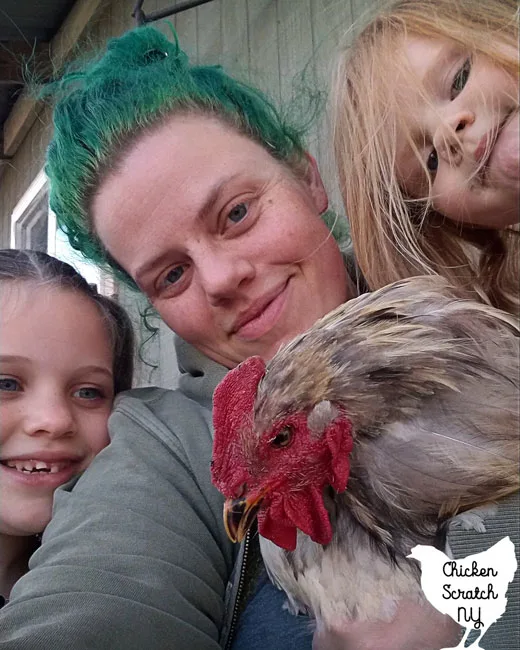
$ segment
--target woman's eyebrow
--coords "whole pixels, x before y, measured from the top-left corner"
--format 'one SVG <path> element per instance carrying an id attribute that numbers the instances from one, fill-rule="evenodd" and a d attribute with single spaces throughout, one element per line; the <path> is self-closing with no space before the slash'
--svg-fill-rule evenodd
<path id="1" fill-rule="evenodd" d="M 164 242 L 166 248 L 163 252 L 153 256 L 152 258 L 146 261 L 135 269 L 134 274 L 134 278 L 137 284 L 142 287 L 142 281 L 151 271 L 157 267 L 162 265 L 169 257 L 170 252 L 168 242 Z M 210 211 L 214 206 L 220 194 L 225 183 L 225 179 L 219 179 L 209 190 L 202 205 L 197 210 L 195 217 L 197 219 L 203 219 Z"/>
<path id="2" fill-rule="evenodd" d="M 225 188 L 242 175 L 239 173 L 235 173 L 219 179 L 210 189 L 203 204 L 199 210 L 197 218 L 202 219 L 212 211 L 220 198 L 220 196 Z"/>
<path id="3" fill-rule="evenodd" d="M 165 249 L 161 254 L 157 255 L 145 262 L 135 270 L 133 276 L 135 281 L 140 288 L 144 291 L 143 280 L 147 275 L 157 267 L 161 265 L 167 261 L 170 255 L 169 249 Z"/>
<path id="4" fill-rule="evenodd" d="M 225 188 L 237 179 L 241 177 L 241 173 L 234 173 L 219 179 L 210 187 L 202 205 L 198 208 L 195 218 L 202 220 L 210 214 L 219 200 Z M 169 255 L 169 248 L 163 252 L 149 260 L 145 262 L 134 271 L 134 278 L 137 284 L 141 286 L 143 278 L 155 268 L 168 259 Z"/>

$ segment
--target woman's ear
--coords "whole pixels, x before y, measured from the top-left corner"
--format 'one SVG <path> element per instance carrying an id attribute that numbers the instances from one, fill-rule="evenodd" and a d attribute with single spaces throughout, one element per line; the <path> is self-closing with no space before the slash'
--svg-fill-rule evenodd
<path id="1" fill-rule="evenodd" d="M 307 161 L 307 168 L 305 174 L 305 181 L 310 191 L 317 209 L 320 214 L 324 213 L 328 207 L 328 197 L 315 159 L 309 152 L 305 152 L 305 156 Z"/>

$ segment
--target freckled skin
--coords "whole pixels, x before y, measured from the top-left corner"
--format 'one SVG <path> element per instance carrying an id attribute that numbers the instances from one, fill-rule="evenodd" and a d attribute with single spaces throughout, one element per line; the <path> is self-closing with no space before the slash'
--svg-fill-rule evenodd
<path id="1" fill-rule="evenodd" d="M 230 368 L 254 354 L 269 360 L 283 344 L 311 325 L 320 317 L 355 294 L 355 289 L 347 277 L 341 252 L 320 215 L 327 209 L 328 200 L 314 161 L 309 157 L 308 174 L 303 178 L 298 178 L 257 143 L 212 118 L 176 116 L 156 131 L 141 138 L 127 155 L 117 172 L 106 179 L 93 201 L 93 218 L 97 232 L 110 253 L 135 280 L 171 329 L 210 358 Z M 278 312 L 264 323 L 263 331 L 242 333 L 236 325 L 238 319 L 266 295 L 280 290 L 283 294 Z M 151 264 L 151 270 L 141 273 L 140 269 Z"/>

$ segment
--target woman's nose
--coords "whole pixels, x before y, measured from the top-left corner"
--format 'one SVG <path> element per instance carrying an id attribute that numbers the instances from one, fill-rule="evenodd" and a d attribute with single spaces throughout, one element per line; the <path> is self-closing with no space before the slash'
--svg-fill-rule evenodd
<path id="1" fill-rule="evenodd" d="M 436 150 L 439 157 L 449 164 L 457 166 L 462 162 L 465 153 L 464 150 L 467 129 L 475 120 L 474 114 L 470 111 L 466 110 L 459 110 L 444 116 L 435 130 L 433 137 L 433 145 Z"/>
<path id="2" fill-rule="evenodd" d="M 75 420 L 73 414 L 72 407 L 67 399 L 66 395 L 46 392 L 35 399 L 31 406 L 31 411 L 25 421 L 25 434 L 32 436 L 46 436 L 52 438 L 57 438 L 74 435 L 75 433 Z"/>
<path id="3" fill-rule="evenodd" d="M 255 276 L 255 264 L 244 254 L 237 254 L 228 250 L 207 251 L 202 261 L 199 265 L 199 273 L 204 290 L 211 304 L 217 304 L 233 298 L 239 289 Z"/>

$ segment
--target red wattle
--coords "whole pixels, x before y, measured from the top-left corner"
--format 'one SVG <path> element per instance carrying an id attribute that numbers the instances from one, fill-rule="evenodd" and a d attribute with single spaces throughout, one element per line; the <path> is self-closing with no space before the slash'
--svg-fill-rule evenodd
<path id="1" fill-rule="evenodd" d="M 303 492 L 292 494 L 285 498 L 284 502 L 286 515 L 295 526 L 310 537 L 317 543 L 325 545 L 331 542 L 332 536 L 332 528 L 330 522 L 329 515 L 324 505 L 322 493 L 322 489 L 313 487 Z"/>
<path id="2" fill-rule="evenodd" d="M 278 508 L 275 507 L 274 510 L 271 508 L 262 509 L 258 515 L 258 529 L 260 534 L 285 550 L 292 551 L 296 549 L 297 535 L 297 527 L 285 518 L 285 514 Z"/>

